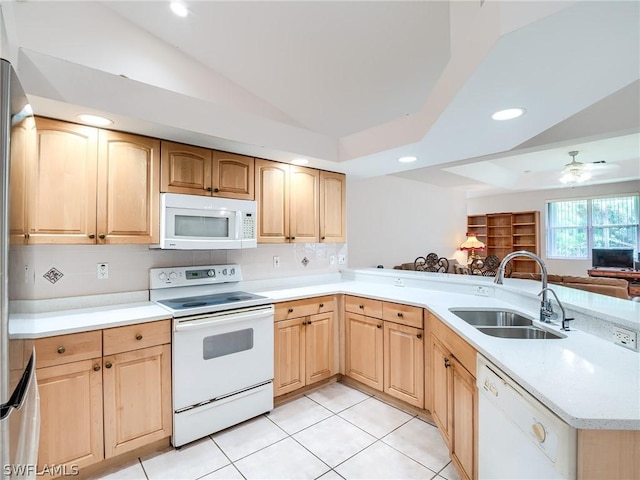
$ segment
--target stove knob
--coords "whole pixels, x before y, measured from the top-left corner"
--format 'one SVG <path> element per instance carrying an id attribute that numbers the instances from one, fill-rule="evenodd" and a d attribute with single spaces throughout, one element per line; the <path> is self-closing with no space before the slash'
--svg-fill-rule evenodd
<path id="1" fill-rule="evenodd" d="M 172 271 L 169 275 L 169 279 L 173 280 L 177 278 L 178 274 Z"/>
<path id="2" fill-rule="evenodd" d="M 227 275 L 228 273 L 227 269 L 223 269 L 222 273 L 224 274 L 222 275 Z"/>
<path id="3" fill-rule="evenodd" d="M 207 276 L 210 277 L 215 277 L 215 271 L 213 269 L 209 269 L 207 272 Z"/>
<path id="4" fill-rule="evenodd" d="M 231 268 L 230 273 L 231 275 L 235 275 L 235 268 Z"/>
<path id="5" fill-rule="evenodd" d="M 164 272 L 160 272 L 158 275 L 158 277 L 160 280 L 165 281 L 167 278 L 167 274 Z"/>

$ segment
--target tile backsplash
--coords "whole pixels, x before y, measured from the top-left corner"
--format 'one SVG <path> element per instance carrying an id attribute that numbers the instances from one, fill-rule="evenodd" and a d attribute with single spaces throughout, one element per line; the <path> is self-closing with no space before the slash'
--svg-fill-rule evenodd
<path id="1" fill-rule="evenodd" d="M 338 265 L 338 256 L 347 254 L 347 244 L 309 243 L 305 244 L 285 244 L 259 245 L 256 249 L 236 250 L 177 251 L 150 249 L 146 246 L 124 245 L 93 245 L 89 246 L 55 245 L 12 246 L 9 255 L 9 292 L 11 300 L 31 300 L 136 291 L 149 289 L 148 269 L 159 267 L 237 263 L 242 265 L 243 280 L 256 280 L 328 273 L 335 273 L 348 264 Z M 108 279 L 98 279 L 97 264 L 108 264 Z M 274 267 L 273 256 L 279 257 L 279 267 Z"/>

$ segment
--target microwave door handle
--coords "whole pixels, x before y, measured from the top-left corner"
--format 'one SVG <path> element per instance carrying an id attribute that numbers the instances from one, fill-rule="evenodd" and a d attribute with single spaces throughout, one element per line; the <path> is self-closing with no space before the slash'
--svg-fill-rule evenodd
<path id="1" fill-rule="evenodd" d="M 242 226 L 243 222 L 243 215 L 241 211 L 236 211 L 235 214 L 235 239 L 240 240 L 244 239 L 243 238 L 242 232 L 243 230 Z"/>

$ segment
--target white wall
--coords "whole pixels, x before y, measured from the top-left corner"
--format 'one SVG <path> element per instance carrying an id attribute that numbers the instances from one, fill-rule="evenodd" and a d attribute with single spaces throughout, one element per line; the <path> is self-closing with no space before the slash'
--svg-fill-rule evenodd
<path id="1" fill-rule="evenodd" d="M 347 190 L 348 267 L 374 267 L 382 263 L 386 269 L 407 262 L 413 262 L 415 258 L 433 252 L 448 258 L 456 258 L 463 263 L 467 257 L 457 249 L 466 237 L 466 201 L 462 191 L 438 187 L 424 183 L 393 176 L 382 176 L 373 178 L 356 180 L 348 179 Z"/>
<path id="2" fill-rule="evenodd" d="M 640 190 L 640 180 L 627 182 L 579 187 L 568 187 L 557 189 L 536 191 L 513 194 L 507 194 L 467 199 L 467 211 L 468 215 L 498 212 L 525 211 L 540 210 L 540 233 L 541 255 L 547 266 L 549 273 L 564 275 L 586 276 L 592 260 L 556 260 L 546 258 L 546 220 L 545 201 L 553 200 L 592 197 L 612 195 L 637 194 Z"/>

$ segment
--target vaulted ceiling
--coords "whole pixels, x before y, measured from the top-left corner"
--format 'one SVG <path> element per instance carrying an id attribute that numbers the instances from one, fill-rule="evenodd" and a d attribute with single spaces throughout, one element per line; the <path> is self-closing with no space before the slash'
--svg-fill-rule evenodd
<path id="1" fill-rule="evenodd" d="M 59 2 L 26 0 L 2 3 L 2 56 L 14 62 L 36 114 L 76 121 L 76 113 L 102 113 L 113 120 L 115 129 L 283 161 L 306 157 L 312 166 L 363 177 L 392 174 L 427 183 L 464 189 L 469 196 L 544 188 L 558 188 L 561 168 L 571 160 L 568 151 L 579 150 L 578 161 L 593 165 L 593 183 L 640 180 L 640 3 L 636 1 L 409 1 L 224 2 L 183 0 L 190 13 L 185 19 L 172 14 L 168 1 Z M 495 110 L 524 106 L 526 114 L 512 121 L 496 122 L 489 117 Z M 396 159 L 407 154 L 419 157 L 415 163 L 401 164 Z"/>

